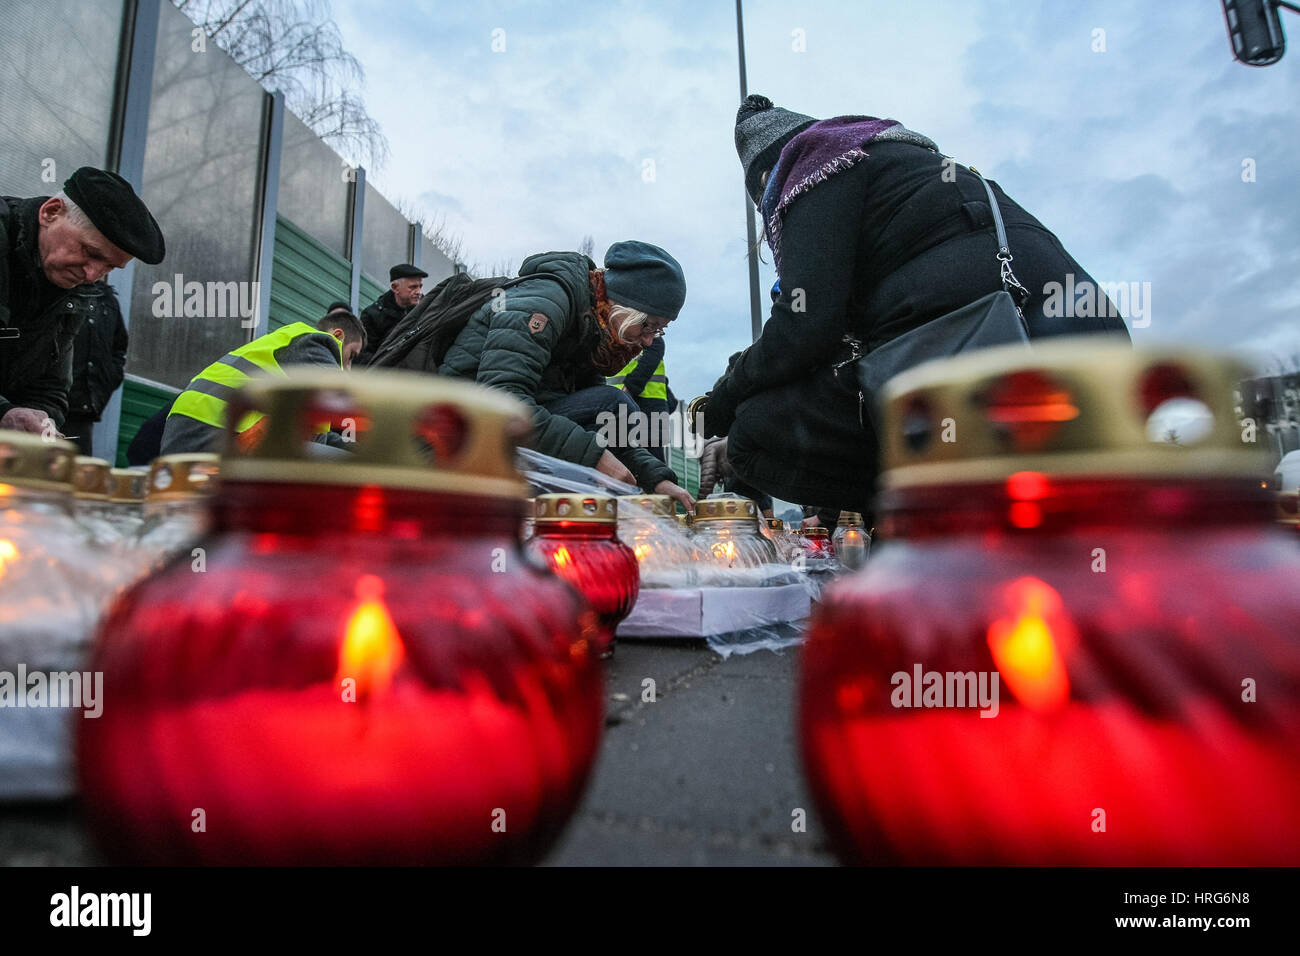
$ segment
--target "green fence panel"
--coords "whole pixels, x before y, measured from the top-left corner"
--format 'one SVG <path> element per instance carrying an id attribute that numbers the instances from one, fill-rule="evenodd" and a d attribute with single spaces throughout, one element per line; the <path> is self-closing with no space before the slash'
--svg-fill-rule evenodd
<path id="1" fill-rule="evenodd" d="M 325 247 L 282 216 L 277 216 L 268 332 L 300 320 L 313 324 L 325 314 L 330 303 L 337 300 L 349 301 L 351 288 L 351 264 Z"/>
<path id="2" fill-rule="evenodd" d="M 685 448 L 669 446 L 667 449 L 668 457 L 667 463 L 677 475 L 680 485 L 688 491 L 693 496 L 698 497 L 700 484 L 700 462 L 699 458 L 688 456 Z"/>
<path id="3" fill-rule="evenodd" d="M 127 467 L 126 451 L 143 422 L 162 409 L 169 406 L 180 390 L 127 374 L 122 390 L 121 414 L 118 435 L 118 443 L 115 463 L 117 467 Z"/>

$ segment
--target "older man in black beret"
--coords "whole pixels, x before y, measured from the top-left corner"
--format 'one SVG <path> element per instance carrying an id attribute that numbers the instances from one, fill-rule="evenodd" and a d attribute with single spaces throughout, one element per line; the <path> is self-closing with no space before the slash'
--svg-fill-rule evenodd
<path id="1" fill-rule="evenodd" d="M 62 191 L 51 197 L 18 198 L 0 195 L 0 428 L 55 435 L 67 416 L 74 342 L 80 326 L 99 296 L 93 284 L 136 257 L 149 264 L 161 263 L 165 253 L 164 238 L 154 218 L 127 181 L 112 172 L 82 166 L 65 183 Z"/>
<path id="2" fill-rule="evenodd" d="M 355 362 L 358 368 L 369 364 L 372 357 L 392 329 L 422 297 L 422 280 L 429 274 L 410 264 L 398 264 L 390 268 L 390 290 L 382 294 L 376 301 L 361 312 L 359 316 L 366 330 L 366 346 Z"/>

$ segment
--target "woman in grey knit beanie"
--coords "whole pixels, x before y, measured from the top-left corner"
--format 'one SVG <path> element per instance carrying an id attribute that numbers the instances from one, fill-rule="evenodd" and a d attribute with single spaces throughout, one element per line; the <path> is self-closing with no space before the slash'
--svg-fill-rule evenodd
<path id="1" fill-rule="evenodd" d="M 704 435 L 727 437 L 726 457 L 742 481 L 773 496 L 803 505 L 862 512 L 869 520 L 876 473 L 877 444 L 849 359 L 1001 288 L 991 207 L 978 176 L 941 153 L 931 139 L 892 120 L 866 116 L 842 116 L 822 120 L 778 107 L 765 97 L 751 94 L 738 109 L 734 136 L 748 193 L 759 208 L 778 274 L 778 288 L 765 329 L 753 346 L 735 354 L 702 405 Z M 1004 220 L 1019 279 L 1033 294 L 1024 311 L 1031 337 L 1094 332 L 1128 336 L 1122 319 L 1110 303 L 1085 317 L 1062 316 L 1044 308 L 1046 285 L 1073 276 L 1072 288 L 1095 283 L 1043 225 L 990 181 Z"/>

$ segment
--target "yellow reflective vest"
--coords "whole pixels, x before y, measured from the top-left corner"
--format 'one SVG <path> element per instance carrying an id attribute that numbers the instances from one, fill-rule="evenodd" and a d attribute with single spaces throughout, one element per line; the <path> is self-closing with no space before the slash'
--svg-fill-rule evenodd
<path id="1" fill-rule="evenodd" d="M 179 414 L 188 416 L 213 427 L 224 428 L 229 399 L 253 376 L 262 373 L 285 375 L 275 355 L 297 338 L 310 334 L 321 334 L 321 330 L 303 322 L 296 322 L 259 337 L 228 353 L 195 376 L 173 404 L 169 416 Z M 264 415 L 260 412 L 250 411 L 236 424 L 235 433 L 242 433 L 257 423 Z M 343 361 L 343 344 L 334 339 L 339 351 L 340 369 Z"/>
<path id="2" fill-rule="evenodd" d="M 665 361 L 661 360 L 655 371 L 639 395 L 634 397 L 640 397 L 656 399 L 667 401 L 667 378 Z M 639 355 L 627 364 L 617 375 L 607 378 L 606 383 L 617 387 L 622 385 L 630 373 L 634 370 L 640 359 Z"/>

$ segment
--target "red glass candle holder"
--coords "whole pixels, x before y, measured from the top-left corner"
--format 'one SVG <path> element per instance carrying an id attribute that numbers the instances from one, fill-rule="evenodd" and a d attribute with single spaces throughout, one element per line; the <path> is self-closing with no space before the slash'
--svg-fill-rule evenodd
<path id="1" fill-rule="evenodd" d="M 639 593 L 640 571 L 635 552 L 617 538 L 617 503 L 615 498 L 599 495 L 549 494 L 536 497 L 534 535 L 525 544 L 525 549 L 542 567 L 546 567 L 577 590 L 595 612 L 599 623 L 600 635 L 597 651 L 599 657 L 608 658 L 614 654 L 616 626 L 631 612 Z"/>
<path id="2" fill-rule="evenodd" d="M 1269 493 L 1260 489 L 1231 411 L 1232 375 L 1210 360 L 1187 356 L 1175 363 L 1217 415 L 1215 436 L 1200 448 L 1144 447 L 1142 386 L 1167 360 L 1109 348 L 1097 354 L 1036 348 L 1032 359 L 1057 384 L 1054 392 L 989 401 L 1026 357 L 957 363 L 952 370 L 912 373 L 891 396 L 885 487 L 877 501 L 886 540 L 864 569 L 833 586 L 804 647 L 800 685 L 800 729 L 806 774 L 839 854 L 853 862 L 931 864 L 1244 865 L 1300 862 L 1300 561 L 1292 543 L 1271 524 Z M 928 427 L 937 435 L 950 417 L 964 447 L 946 448 L 915 441 Z"/>
<path id="3" fill-rule="evenodd" d="M 301 460 L 303 444 L 281 436 L 337 377 L 305 376 L 246 388 L 245 401 L 270 419 L 262 444 L 224 462 L 223 486 L 213 503 L 213 526 L 195 558 L 186 552 L 119 601 L 98 638 L 93 669 L 103 671 L 106 703 L 101 719 L 79 722 L 80 777 L 88 818 L 110 857 L 121 862 L 231 864 L 451 864 L 535 861 L 552 843 L 576 805 L 594 758 L 603 720 L 602 676 L 594 655 L 595 620 L 570 590 L 525 562 L 518 546 L 522 485 L 513 474 L 507 435 L 524 413 L 513 401 L 472 387 L 411 376 L 366 374 L 349 381 L 343 393 L 360 428 L 353 458 L 338 462 Z M 429 408 L 461 425 L 453 442 L 433 442 L 423 429 Z"/>

